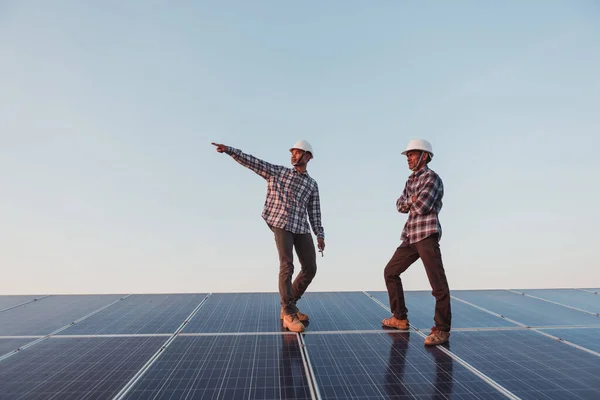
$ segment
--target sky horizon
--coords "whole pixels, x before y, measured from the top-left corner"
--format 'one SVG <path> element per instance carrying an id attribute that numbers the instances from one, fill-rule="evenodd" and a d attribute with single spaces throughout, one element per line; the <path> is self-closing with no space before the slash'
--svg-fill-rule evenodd
<path id="1" fill-rule="evenodd" d="M 69 1 L 54 4 L 12 1 L 0 3 L 0 144 L 1 195 L 0 200 L 0 294 L 272 292 L 277 290 L 278 260 L 272 234 L 260 217 L 266 193 L 265 181 L 224 154 L 218 154 L 211 142 L 224 143 L 270 162 L 290 167 L 289 148 L 299 139 L 310 141 L 316 153 L 307 170 L 319 184 L 326 243 L 324 258 L 317 253 L 318 272 L 308 291 L 384 290 L 383 269 L 397 247 L 406 216 L 396 211 L 395 203 L 410 172 L 401 153 L 411 138 L 429 139 L 435 154 L 430 166 L 444 180 L 441 251 L 451 290 L 468 289 L 600 287 L 595 235 L 600 224 L 600 162 L 597 154 L 600 148 L 600 5 L 592 1 L 554 2 L 505 2 L 491 5 L 468 1 L 428 6 L 415 2 L 381 2 L 376 8 L 360 2 L 284 4 L 272 1 L 168 4 L 137 2 L 85 4 Z M 419 260 L 403 276 L 405 290 L 431 290 Z"/>

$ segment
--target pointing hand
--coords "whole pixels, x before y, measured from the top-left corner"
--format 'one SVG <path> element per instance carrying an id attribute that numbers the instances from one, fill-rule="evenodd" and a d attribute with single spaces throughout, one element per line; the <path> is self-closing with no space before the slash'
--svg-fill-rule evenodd
<path id="1" fill-rule="evenodd" d="M 227 148 L 228 146 L 222 144 L 218 144 L 213 142 L 211 144 L 217 147 L 217 152 L 222 153 L 227 151 Z"/>

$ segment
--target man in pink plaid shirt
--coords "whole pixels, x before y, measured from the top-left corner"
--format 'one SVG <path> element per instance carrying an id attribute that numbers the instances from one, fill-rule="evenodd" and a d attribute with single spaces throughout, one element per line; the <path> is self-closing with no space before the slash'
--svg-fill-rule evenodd
<path id="1" fill-rule="evenodd" d="M 383 320 L 382 324 L 387 327 L 405 330 L 409 329 L 409 324 L 402 283 L 400 276 L 418 259 L 422 260 L 436 301 L 434 319 L 435 325 L 425 340 L 425 345 L 437 345 L 448 341 L 450 334 L 451 318 L 450 292 L 443 265 L 439 244 L 442 232 L 438 216 L 441 210 L 444 191 L 443 183 L 439 175 L 427 167 L 433 156 L 432 146 L 427 140 L 415 139 L 410 141 L 406 149 L 402 154 L 406 155 L 409 169 L 413 171 L 406 182 L 403 192 L 396 202 L 397 210 L 401 213 L 408 213 L 408 217 L 401 235 L 401 243 L 384 269 L 384 276 L 389 298 L 392 316 Z"/>
<path id="2" fill-rule="evenodd" d="M 279 287 L 281 308 L 280 315 L 284 327 L 291 331 L 302 332 L 305 328 L 302 322 L 309 319 L 308 315 L 300 312 L 296 304 L 312 281 L 316 273 L 316 254 L 307 216 L 313 231 L 317 238 L 319 252 L 325 249 L 324 230 L 321 221 L 321 211 L 318 184 L 307 172 L 307 164 L 313 157 L 313 149 L 307 141 L 300 140 L 290 149 L 292 168 L 272 164 L 245 153 L 238 149 L 220 144 L 213 143 L 219 153 L 226 153 L 243 166 L 255 172 L 267 181 L 267 194 L 262 216 L 265 221 L 273 232 L 280 260 Z M 291 279 L 294 271 L 293 260 L 293 250 L 295 246 L 302 269 L 292 284 Z"/>

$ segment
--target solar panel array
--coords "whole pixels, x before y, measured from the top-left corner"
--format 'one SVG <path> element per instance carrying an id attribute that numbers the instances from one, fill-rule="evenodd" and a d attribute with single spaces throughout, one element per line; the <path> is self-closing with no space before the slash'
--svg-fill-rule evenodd
<path id="1" fill-rule="evenodd" d="M 434 300 L 429 291 L 405 292 L 411 329 L 404 332 L 383 328 L 380 321 L 390 315 L 386 292 L 308 292 L 297 305 L 311 317 L 302 335 L 283 330 L 279 316 L 279 299 L 277 293 L 240 293 L 0 296 L 0 399 L 399 399 L 497 399 L 600 399 L 600 289 L 537 289 L 452 291 L 453 329 L 449 343 L 434 347 L 424 347 L 423 340 L 433 323 Z"/>

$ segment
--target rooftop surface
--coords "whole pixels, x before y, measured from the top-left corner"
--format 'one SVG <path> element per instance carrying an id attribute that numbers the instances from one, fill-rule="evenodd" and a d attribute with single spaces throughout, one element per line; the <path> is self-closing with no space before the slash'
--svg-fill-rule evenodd
<path id="1" fill-rule="evenodd" d="M 480 398 L 545 399 L 600 399 L 600 288 L 567 289 L 452 290 L 453 327 L 449 344 L 429 348 L 422 343 L 433 323 L 434 300 L 429 291 L 405 292 L 412 329 L 402 332 L 382 328 L 380 321 L 390 315 L 387 294 L 380 291 L 356 292 L 308 292 L 298 303 L 300 310 L 311 315 L 303 335 L 284 331 L 279 320 L 279 296 L 275 293 L 229 293 L 0 296 L 0 391 L 2 399 L 344 399 L 405 399 L 412 398 L 469 399 Z"/>

